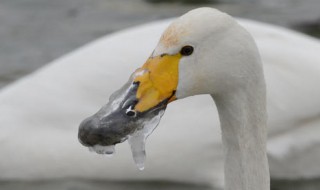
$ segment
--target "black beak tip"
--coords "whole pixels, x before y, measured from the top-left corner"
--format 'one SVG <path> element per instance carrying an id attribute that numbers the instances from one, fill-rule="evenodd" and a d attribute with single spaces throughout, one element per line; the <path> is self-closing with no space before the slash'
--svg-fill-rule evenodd
<path id="1" fill-rule="evenodd" d="M 125 132 L 124 127 L 120 127 L 116 125 L 114 127 L 113 125 L 107 126 L 101 125 L 100 121 L 97 117 L 93 116 L 92 116 L 82 121 L 79 127 L 78 134 L 78 139 L 81 144 L 87 147 L 91 147 L 95 145 L 100 145 L 105 146 L 114 145 L 122 142 L 126 135 L 127 135 Z"/>
<path id="2" fill-rule="evenodd" d="M 78 139 L 81 144 L 88 147 L 97 144 L 98 140 L 96 137 L 95 139 L 93 135 L 91 135 L 92 129 L 93 131 L 96 127 L 97 129 L 97 123 L 95 119 L 91 117 L 90 117 L 88 118 L 87 118 L 83 121 L 80 124 L 78 132 Z"/>

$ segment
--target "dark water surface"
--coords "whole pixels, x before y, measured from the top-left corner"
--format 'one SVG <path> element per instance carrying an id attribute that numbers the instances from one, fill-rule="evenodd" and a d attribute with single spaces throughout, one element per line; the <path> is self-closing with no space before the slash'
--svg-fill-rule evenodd
<path id="1" fill-rule="evenodd" d="M 320 190 L 320 179 L 314 179 L 310 180 L 298 180 L 294 181 L 286 180 L 271 180 L 271 190 Z"/>
<path id="2" fill-rule="evenodd" d="M 100 181 L 96 180 L 53 180 L 51 181 L 25 182 L 16 182 L 12 181 L 10 182 L 0 182 L 0 189 L 3 190 L 213 190 L 212 188 L 203 186 L 194 186 L 196 185 L 177 183 L 160 181 L 140 182 L 130 182 L 126 181 L 122 182 Z"/>
<path id="3" fill-rule="evenodd" d="M 136 182 L 129 181 L 117 182 L 112 181 L 92 180 L 68 179 L 62 180 L 49 180 L 28 182 L 18 181 L 0 181 L 0 189 L 3 190 L 222 190 L 205 186 L 198 186 L 191 184 L 176 183 L 172 182 L 160 181 Z M 320 180 L 318 179 L 316 180 L 302 180 L 296 181 L 276 180 L 272 180 L 271 185 L 271 190 L 320 190 Z"/>
<path id="4" fill-rule="evenodd" d="M 295 29 L 308 33 L 320 36 L 320 0 L 272 0 L 264 1 L 244 0 L 239 4 L 240 0 L 229 0 L 227 4 L 208 4 L 200 5 L 196 4 L 166 3 L 149 3 L 139 0 L 16 0 L 0 0 L 0 88 L 57 58 L 97 38 L 124 28 L 160 19 L 178 16 L 193 8 L 201 6 L 214 6 L 234 16 L 238 16 L 276 24 Z M 201 187 L 188 184 L 183 184 L 164 182 L 119 182 L 70 179 L 29 182 L 15 181 L 0 181 L 0 190 L 100 190 L 104 189 L 119 190 L 183 190 L 209 190 L 209 187 Z M 320 190 L 320 180 L 282 181 L 272 181 L 272 190 Z"/>

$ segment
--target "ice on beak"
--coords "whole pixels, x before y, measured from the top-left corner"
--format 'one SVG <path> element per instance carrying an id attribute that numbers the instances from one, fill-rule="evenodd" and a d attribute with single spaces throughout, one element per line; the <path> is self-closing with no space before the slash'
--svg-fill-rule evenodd
<path id="1" fill-rule="evenodd" d="M 166 107 L 166 103 L 160 104 L 146 111 L 142 112 L 128 113 L 131 111 L 135 111 L 133 109 L 138 100 L 136 94 L 139 84 L 134 82 L 133 78 L 137 75 L 142 74 L 139 72 L 132 75 L 128 82 L 120 89 L 111 95 L 108 103 L 101 108 L 97 113 L 83 121 L 79 128 L 79 140 L 83 145 L 88 147 L 90 151 L 93 151 L 100 154 L 112 155 L 115 151 L 115 145 L 128 139 L 131 149 L 134 162 L 140 170 L 144 169 L 144 164 L 146 157 L 145 144 L 148 137 L 158 125 Z"/>

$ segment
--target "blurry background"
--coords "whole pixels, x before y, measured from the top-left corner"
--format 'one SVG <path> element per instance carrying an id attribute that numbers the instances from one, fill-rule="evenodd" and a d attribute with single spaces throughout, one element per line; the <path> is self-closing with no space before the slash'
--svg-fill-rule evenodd
<path id="1" fill-rule="evenodd" d="M 93 40 L 110 33 L 132 26 L 161 19 L 178 16 L 193 8 L 201 6 L 208 6 L 215 7 L 234 16 L 252 19 L 284 26 L 305 32 L 320 37 L 320 0 L 0 0 L 0 88 L 17 79 L 31 72 L 45 64 Z"/>
<path id="2" fill-rule="evenodd" d="M 191 9 L 202 6 L 215 7 L 232 15 L 270 23 L 301 31 L 320 38 L 320 0 L 0 0 L 0 88 L 1 88 L 57 58 L 89 42 L 107 34 L 132 26 L 161 19 L 178 16 Z M 70 181 L 31 183 L 12 183 L 1 180 L 0 189 L 116 189 L 123 189 L 118 184 L 108 183 L 107 188 L 104 182 L 92 182 L 84 184 L 78 181 Z M 295 182 L 277 181 L 272 181 L 272 189 L 320 189 L 320 180 L 302 181 Z M 143 186 L 133 183 L 127 183 L 132 189 L 162 189 L 163 184 L 152 185 L 148 184 Z M 176 186 L 172 183 L 170 189 L 196 189 L 189 186 Z"/>

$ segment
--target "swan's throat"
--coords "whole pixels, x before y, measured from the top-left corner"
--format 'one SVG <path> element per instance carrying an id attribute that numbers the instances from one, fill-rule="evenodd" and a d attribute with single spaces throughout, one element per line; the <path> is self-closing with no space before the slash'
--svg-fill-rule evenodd
<path id="1" fill-rule="evenodd" d="M 227 190 L 256 190 L 258 186 L 260 190 L 270 190 L 269 179 L 269 171 L 266 153 L 266 106 L 264 84 L 259 84 L 257 89 L 241 89 L 236 92 L 227 93 L 222 96 L 217 95 L 213 96 L 218 109 L 222 131 L 222 138 L 225 154 L 225 185 Z M 263 86 L 260 89 L 259 86 Z"/>

